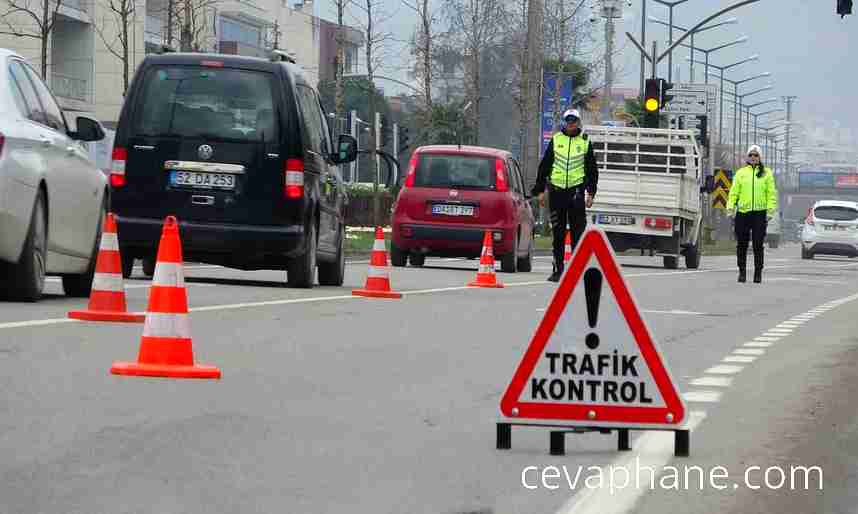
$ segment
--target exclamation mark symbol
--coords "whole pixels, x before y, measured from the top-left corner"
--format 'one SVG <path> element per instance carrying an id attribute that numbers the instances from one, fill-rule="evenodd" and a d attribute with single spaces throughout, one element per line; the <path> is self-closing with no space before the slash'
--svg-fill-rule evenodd
<path id="1" fill-rule="evenodd" d="M 596 268 L 590 268 L 585 272 L 584 277 L 585 293 L 589 327 L 595 329 L 597 322 L 603 277 L 601 271 Z M 594 350 L 598 347 L 600 342 L 599 337 L 596 333 L 590 332 L 585 339 L 585 344 L 589 349 Z"/>

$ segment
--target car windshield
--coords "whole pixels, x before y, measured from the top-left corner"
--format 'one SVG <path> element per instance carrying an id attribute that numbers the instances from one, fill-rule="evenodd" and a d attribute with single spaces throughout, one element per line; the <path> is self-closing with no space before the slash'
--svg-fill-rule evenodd
<path id="1" fill-rule="evenodd" d="M 269 74 L 250 71 L 189 66 L 157 67 L 149 71 L 144 91 L 139 100 L 134 128 L 136 134 L 156 137 L 161 136 L 200 137 L 247 141 L 269 141 L 275 139 L 272 82 Z"/>
<path id="2" fill-rule="evenodd" d="M 837 221 L 853 221 L 858 220 L 858 210 L 849 207 L 839 206 L 823 206 L 815 208 L 814 213 L 815 217 L 819 219 Z"/>
<path id="3" fill-rule="evenodd" d="M 448 154 L 428 154 L 421 154 L 415 174 L 415 186 L 420 187 L 474 188 L 481 189 L 489 189 L 495 187 L 495 159 L 488 157 Z"/>

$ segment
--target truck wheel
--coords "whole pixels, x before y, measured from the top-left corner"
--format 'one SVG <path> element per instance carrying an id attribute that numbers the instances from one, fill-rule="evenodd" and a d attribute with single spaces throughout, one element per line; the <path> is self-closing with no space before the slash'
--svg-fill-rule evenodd
<path id="1" fill-rule="evenodd" d="M 807 250 L 803 247 L 802 246 L 801 253 L 801 258 L 806 260 L 809 259 L 813 259 L 814 256 L 813 253 Z"/>
<path id="2" fill-rule="evenodd" d="M 701 260 L 699 241 L 698 244 L 693 246 L 689 246 L 686 250 L 685 257 L 685 264 L 687 269 L 698 269 L 700 264 L 700 258 Z"/>
<path id="3" fill-rule="evenodd" d="M 779 241 L 778 238 L 771 238 L 769 242 L 769 247 L 772 249 L 777 249 L 779 245 Z"/>
<path id="4" fill-rule="evenodd" d="M 678 261 L 677 257 L 673 256 L 663 256 L 663 264 L 666 269 L 678 269 Z"/>

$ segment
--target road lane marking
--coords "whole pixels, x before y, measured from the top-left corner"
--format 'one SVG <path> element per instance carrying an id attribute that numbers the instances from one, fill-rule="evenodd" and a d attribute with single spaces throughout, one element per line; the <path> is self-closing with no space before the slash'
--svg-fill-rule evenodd
<path id="1" fill-rule="evenodd" d="M 722 393 L 717 391 L 690 391 L 682 394 L 683 398 L 686 402 L 695 403 L 715 403 L 719 402 L 722 395 Z"/>
<path id="2" fill-rule="evenodd" d="M 558 512 L 558 514 L 615 514 L 629 512 L 638 500 L 649 488 L 626 487 L 620 488 L 607 486 L 606 481 L 600 481 L 600 488 L 587 488 L 572 496 Z M 611 470 L 621 468 L 628 470 L 639 469 L 662 469 L 674 456 L 674 434 L 670 431 L 647 431 L 634 445 L 635 450 L 629 454 L 625 452 L 607 466 L 602 468 L 602 476 L 610 476 Z M 685 428 L 692 432 L 706 417 L 706 411 L 691 411 Z"/>
<path id="3" fill-rule="evenodd" d="M 778 335 L 779 336 L 759 336 L 754 338 L 754 341 L 771 342 L 776 342 L 782 339 L 782 336 Z"/>
<path id="4" fill-rule="evenodd" d="M 750 347 L 754 347 L 767 348 L 773 346 L 773 343 L 771 342 L 756 341 L 752 341 L 744 344 L 743 346 Z"/>
<path id="5" fill-rule="evenodd" d="M 704 373 L 711 374 L 726 374 L 724 375 L 736 374 L 742 371 L 744 368 L 743 366 L 727 365 L 716 365 L 706 370 Z"/>
<path id="6" fill-rule="evenodd" d="M 779 334 L 791 334 L 794 330 L 794 328 L 770 328 L 767 333 Z"/>
<path id="7" fill-rule="evenodd" d="M 741 355 L 761 356 L 765 354 L 765 350 L 761 349 L 753 348 L 738 348 L 733 351 L 734 354 Z"/>
<path id="8" fill-rule="evenodd" d="M 709 377 L 705 376 L 700 378 L 695 379 L 690 382 L 690 385 L 694 386 L 711 387 L 729 387 L 732 383 L 733 378 L 729 377 Z"/>
<path id="9" fill-rule="evenodd" d="M 35 320 L 12 322 L 0 323 L 0 329 L 15 328 L 29 327 L 67 323 L 78 322 L 76 320 L 65 318 L 56 318 L 54 319 Z"/>
<path id="10" fill-rule="evenodd" d="M 751 356 L 735 355 L 729 355 L 722 359 L 722 362 L 729 363 L 751 363 L 755 361 L 756 357 Z"/>

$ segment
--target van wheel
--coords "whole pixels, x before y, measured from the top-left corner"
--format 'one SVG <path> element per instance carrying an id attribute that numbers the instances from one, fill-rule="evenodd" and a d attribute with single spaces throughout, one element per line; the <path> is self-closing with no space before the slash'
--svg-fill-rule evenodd
<path id="1" fill-rule="evenodd" d="M 135 262 L 135 258 L 130 252 L 120 249 L 120 253 L 122 264 L 122 270 L 123 278 L 126 279 L 130 278 L 133 273 L 133 267 Z"/>
<path id="2" fill-rule="evenodd" d="M 801 253 L 801 258 L 806 260 L 809 259 L 813 259 L 814 256 L 813 253 L 807 250 L 803 247 L 802 246 Z"/>
<path id="3" fill-rule="evenodd" d="M 666 269 L 678 269 L 678 261 L 677 257 L 673 256 L 663 256 L 663 264 Z"/>
<path id="4" fill-rule="evenodd" d="M 95 242 L 87 271 L 83 274 L 67 275 L 62 276 L 62 285 L 66 296 L 82 298 L 90 296 L 96 265 L 101 243 L 103 222 L 106 216 L 106 206 L 102 205 L 101 214 L 98 220 Z"/>
<path id="5" fill-rule="evenodd" d="M 411 265 L 415 267 L 420 267 L 424 266 L 426 257 L 424 253 L 409 253 L 409 260 Z"/>
<path id="6" fill-rule="evenodd" d="M 156 264 L 156 256 L 151 256 L 142 258 L 142 264 L 143 272 L 145 276 L 150 278 L 154 275 Z"/>
<path id="7" fill-rule="evenodd" d="M 311 222 L 306 237 L 304 254 L 290 261 L 288 272 L 288 282 L 289 287 L 308 288 L 314 287 L 316 267 L 316 248 L 317 247 L 315 222 Z"/>
<path id="8" fill-rule="evenodd" d="M 534 244 L 532 238 L 531 240 L 527 254 L 524 258 L 519 258 L 517 263 L 518 271 L 525 272 L 532 272 L 533 248 Z"/>
<path id="9" fill-rule="evenodd" d="M 408 256 L 408 253 L 399 248 L 391 242 L 391 250 L 390 252 L 391 262 L 394 267 L 405 267 Z"/>
<path id="10" fill-rule="evenodd" d="M 515 273 L 516 269 L 517 259 L 518 261 L 517 255 L 519 240 L 517 232 L 514 238 L 511 252 L 501 258 L 501 268 L 502 272 L 509 273 Z"/>
<path id="11" fill-rule="evenodd" d="M 45 282 L 46 267 L 47 225 L 44 193 L 40 189 L 36 197 L 28 234 L 18 263 L 10 266 L 8 272 L 10 284 L 8 297 L 12 300 L 35 302 L 41 299 L 43 287 Z"/>
<path id="12" fill-rule="evenodd" d="M 318 281 L 320 285 L 329 286 L 342 286 L 344 282 L 345 261 L 344 250 L 345 233 L 344 228 L 341 228 L 337 256 L 336 260 L 330 263 L 324 262 L 319 262 L 318 267 Z"/>

